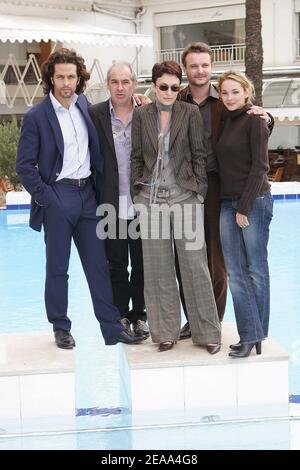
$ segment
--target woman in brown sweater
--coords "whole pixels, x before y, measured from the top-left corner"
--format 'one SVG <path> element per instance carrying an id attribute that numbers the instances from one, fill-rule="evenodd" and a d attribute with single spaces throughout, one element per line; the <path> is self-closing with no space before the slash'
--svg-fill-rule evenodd
<path id="1" fill-rule="evenodd" d="M 237 72 L 230 71 L 223 74 L 219 79 L 218 85 L 221 98 L 229 112 L 225 122 L 224 129 L 216 147 L 221 187 L 221 211 L 220 226 L 222 246 L 229 279 L 229 284 L 233 299 L 235 313 L 240 340 L 237 344 L 229 346 L 233 350 L 228 354 L 232 357 L 247 357 L 255 345 L 257 354 L 261 354 L 261 343 L 268 335 L 270 300 L 269 273 L 267 255 L 267 247 L 269 236 L 269 227 L 272 217 L 273 203 L 267 176 L 269 168 L 267 147 L 269 134 L 266 122 L 258 116 L 246 113 L 251 105 L 253 86 L 247 77 Z"/>

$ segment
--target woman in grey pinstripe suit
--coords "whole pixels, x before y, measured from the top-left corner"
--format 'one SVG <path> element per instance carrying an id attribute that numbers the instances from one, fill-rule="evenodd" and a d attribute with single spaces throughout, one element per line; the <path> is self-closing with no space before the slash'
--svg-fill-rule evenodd
<path id="1" fill-rule="evenodd" d="M 190 322 L 193 343 L 206 347 L 209 353 L 214 354 L 220 350 L 220 336 L 221 332 L 207 263 L 203 224 L 203 203 L 207 188 L 205 165 L 206 151 L 202 119 L 197 107 L 176 100 L 180 87 L 182 72 L 180 67 L 174 60 L 155 64 L 152 70 L 152 80 L 156 98 L 155 102 L 135 110 L 132 123 L 131 178 L 135 205 L 140 217 L 140 222 L 143 252 L 146 308 L 152 341 L 159 344 L 159 351 L 165 351 L 172 348 L 179 337 L 180 329 L 180 303 L 174 265 L 173 239 L 177 249 L 183 286 Z"/>

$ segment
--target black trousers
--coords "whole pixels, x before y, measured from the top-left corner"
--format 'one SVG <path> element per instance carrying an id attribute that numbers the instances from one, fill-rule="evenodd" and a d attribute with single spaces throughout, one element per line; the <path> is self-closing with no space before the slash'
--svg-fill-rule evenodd
<path id="1" fill-rule="evenodd" d="M 226 304 L 227 292 L 227 274 L 221 245 L 219 224 L 220 220 L 220 188 L 219 177 L 217 173 L 208 173 L 208 190 L 204 204 L 204 221 L 205 237 L 207 248 L 208 265 L 210 273 L 219 319 L 222 321 L 224 316 Z M 188 319 L 188 313 L 186 308 L 180 272 L 176 250 L 175 247 L 175 263 L 177 279 L 179 284 L 180 296 L 184 312 Z"/>
<path id="2" fill-rule="evenodd" d="M 126 317 L 132 322 L 140 319 L 146 321 L 144 294 L 144 282 L 143 267 L 142 246 L 141 239 L 133 240 L 128 235 L 128 227 L 131 220 L 118 219 L 116 230 L 117 239 L 106 239 L 106 252 L 108 260 L 113 293 L 113 298 L 114 304 L 119 310 L 122 317 Z M 130 256 L 131 271 L 129 275 L 129 258 Z M 132 309 L 129 310 L 130 299 L 132 302 Z M 121 232 L 125 238 L 119 238 Z"/>

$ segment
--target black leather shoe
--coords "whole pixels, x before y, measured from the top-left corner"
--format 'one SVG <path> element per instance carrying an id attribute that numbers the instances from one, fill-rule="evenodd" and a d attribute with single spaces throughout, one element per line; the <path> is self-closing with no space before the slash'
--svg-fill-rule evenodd
<path id="1" fill-rule="evenodd" d="M 58 347 L 64 349 L 73 349 L 74 346 L 75 348 L 75 341 L 70 332 L 63 330 L 59 329 L 59 330 L 54 331 L 55 342 L 57 346 Z"/>
<path id="2" fill-rule="evenodd" d="M 255 346 L 257 355 L 261 354 L 261 341 L 255 343 L 241 344 L 241 348 L 240 346 L 239 350 L 231 351 L 229 354 L 230 357 L 237 358 L 244 358 L 249 356 L 254 346 Z"/>
<path id="3" fill-rule="evenodd" d="M 140 319 L 136 320 L 138 321 L 132 323 L 133 332 L 136 334 L 134 335 L 143 336 L 145 340 L 146 339 L 148 338 L 150 334 L 148 324 L 147 326 L 146 322 Z"/>
<path id="4" fill-rule="evenodd" d="M 176 344 L 176 342 L 172 341 L 166 341 L 168 342 L 163 342 L 159 344 L 158 352 L 159 350 L 159 352 L 163 352 L 169 350 L 173 348 L 174 344 Z"/>
<path id="5" fill-rule="evenodd" d="M 129 319 L 126 317 L 122 317 L 124 318 L 121 318 L 120 322 L 121 322 L 125 330 L 128 334 L 132 334 L 131 325 Z"/>
<path id="6" fill-rule="evenodd" d="M 142 342 L 144 338 L 142 337 L 144 336 L 132 335 L 129 334 L 124 330 L 122 331 L 116 335 L 105 339 L 105 344 L 108 345 L 114 345 L 118 343 L 132 344 L 136 344 Z"/>
<path id="7" fill-rule="evenodd" d="M 181 328 L 180 332 L 180 336 L 179 339 L 181 340 L 190 338 L 191 336 L 191 332 L 189 324 L 189 322 L 188 322 Z"/>
<path id="8" fill-rule="evenodd" d="M 241 350 L 240 349 L 242 346 L 243 345 L 239 342 L 235 344 L 232 344 L 228 347 L 232 350 L 235 351 Z"/>
<path id="9" fill-rule="evenodd" d="M 221 348 L 221 344 L 216 343 L 214 344 L 208 344 L 207 343 L 206 348 L 208 352 L 208 353 L 212 355 L 217 353 L 219 352 Z"/>

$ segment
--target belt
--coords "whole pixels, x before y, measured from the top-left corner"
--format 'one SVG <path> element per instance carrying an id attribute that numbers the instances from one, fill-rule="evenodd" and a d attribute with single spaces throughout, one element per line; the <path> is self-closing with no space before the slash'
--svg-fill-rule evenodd
<path id="1" fill-rule="evenodd" d="M 80 187 L 84 186 L 89 182 L 90 178 L 91 177 L 86 177 L 88 178 L 74 179 L 68 178 L 64 178 L 60 180 L 57 181 L 57 183 L 60 183 L 74 185 Z"/>
<path id="2" fill-rule="evenodd" d="M 175 195 L 175 196 L 183 193 L 185 191 L 183 190 L 177 186 L 175 187 L 171 187 L 163 189 L 163 188 L 158 189 L 157 196 L 157 197 L 164 198 L 168 198 Z M 150 193 L 150 188 L 148 187 L 144 188 L 141 190 L 141 194 L 143 193 L 148 195 L 149 197 Z"/>
<path id="3" fill-rule="evenodd" d="M 159 189 L 157 193 L 157 197 L 162 198 L 168 198 L 174 195 L 179 195 L 180 193 L 181 192 L 177 189 Z"/>

